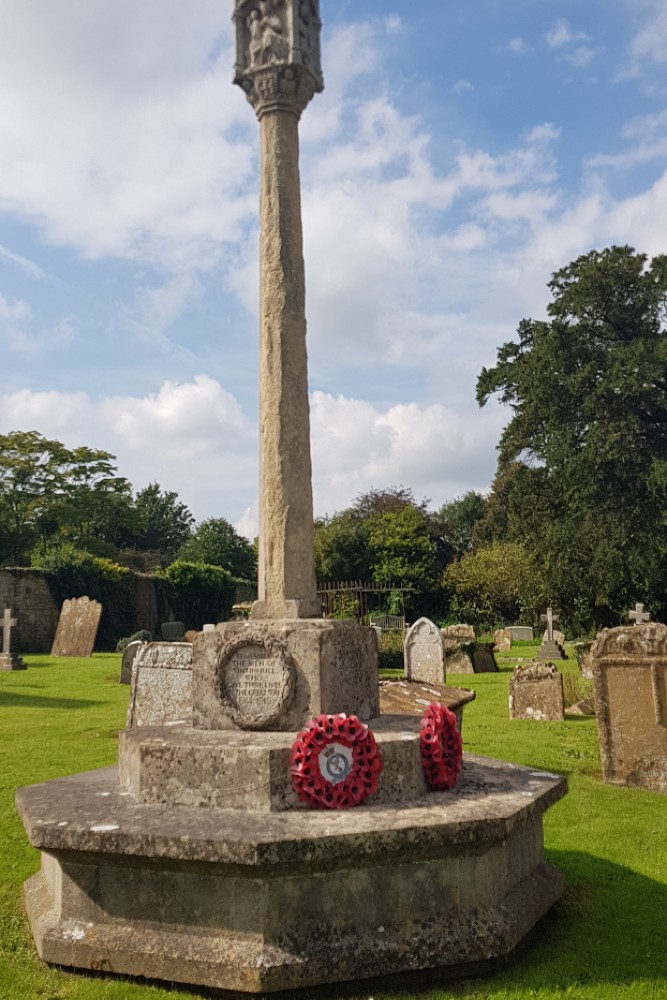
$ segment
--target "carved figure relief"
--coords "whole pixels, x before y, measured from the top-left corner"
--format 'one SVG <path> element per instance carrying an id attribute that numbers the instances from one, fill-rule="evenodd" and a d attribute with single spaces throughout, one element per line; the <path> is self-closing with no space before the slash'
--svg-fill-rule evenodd
<path id="1" fill-rule="evenodd" d="M 249 66 L 252 70 L 266 66 L 279 64 L 287 60 L 289 49 L 286 28 L 281 11 L 285 0 L 259 0 L 259 6 L 254 8 L 249 12 L 247 23 L 249 39 Z"/>

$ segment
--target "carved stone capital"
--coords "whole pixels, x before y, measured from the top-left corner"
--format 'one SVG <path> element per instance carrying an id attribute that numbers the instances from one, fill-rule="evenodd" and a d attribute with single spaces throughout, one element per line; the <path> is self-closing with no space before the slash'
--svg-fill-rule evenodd
<path id="1" fill-rule="evenodd" d="M 235 0 L 234 20 L 236 31 L 236 58 L 234 82 L 243 88 L 259 119 L 268 112 L 279 110 L 287 111 L 299 117 L 315 93 L 323 89 L 320 49 L 321 22 L 319 16 L 319 0 Z"/>

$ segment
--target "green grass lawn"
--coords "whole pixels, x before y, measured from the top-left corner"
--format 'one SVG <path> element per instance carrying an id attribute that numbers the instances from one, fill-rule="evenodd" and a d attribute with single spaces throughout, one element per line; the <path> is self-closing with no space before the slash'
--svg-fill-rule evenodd
<path id="1" fill-rule="evenodd" d="M 530 998 L 564 998 L 650 1000 L 667 997 L 667 797 L 605 786 L 601 783 L 595 719 L 573 717 L 558 723 L 509 721 L 507 685 L 516 656 L 530 657 L 532 648 L 520 647 L 500 659 L 500 673 L 449 678 L 448 682 L 476 689 L 477 699 L 464 710 L 464 749 L 568 775 L 570 793 L 545 815 L 545 854 L 566 874 L 566 894 L 507 968 L 492 978 L 458 985 L 431 986 L 399 992 L 398 997 L 431 1000 L 465 997 L 471 1000 L 523 1000 Z M 124 726 L 129 689 L 118 684 L 121 657 L 109 654 L 82 661 L 27 655 L 28 671 L 0 674 L 0 1000 L 175 1000 L 202 995 L 122 980 L 96 978 L 45 967 L 38 961 L 21 906 L 21 883 L 38 868 L 38 852 L 29 847 L 14 807 L 15 787 L 115 763 L 117 730 Z M 375 986 L 347 994 L 357 1000 L 385 1000 L 391 993 Z M 564 672 L 577 671 L 570 659 L 561 665 Z"/>

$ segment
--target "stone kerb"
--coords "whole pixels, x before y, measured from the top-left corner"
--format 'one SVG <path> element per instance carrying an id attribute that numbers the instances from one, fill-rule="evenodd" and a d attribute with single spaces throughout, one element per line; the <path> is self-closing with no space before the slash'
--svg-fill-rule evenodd
<path id="1" fill-rule="evenodd" d="M 609 783 L 643 788 L 667 795 L 667 625 L 652 623 L 626 626 L 607 630 L 592 644 L 591 657 L 603 778 Z"/>
<path id="2" fill-rule="evenodd" d="M 528 719 L 538 721 L 562 721 L 564 717 L 563 677 L 554 664 L 533 663 L 526 666 L 515 666 L 509 687 L 509 714 L 511 719 Z"/>
<path id="3" fill-rule="evenodd" d="M 407 680 L 445 684 L 446 678 L 443 637 L 440 629 L 429 619 L 422 617 L 412 625 L 406 634 L 404 641 L 404 674 Z"/>

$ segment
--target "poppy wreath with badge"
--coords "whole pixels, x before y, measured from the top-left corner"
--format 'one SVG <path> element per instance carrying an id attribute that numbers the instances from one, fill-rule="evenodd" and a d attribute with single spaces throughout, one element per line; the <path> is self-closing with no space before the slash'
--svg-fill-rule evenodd
<path id="1" fill-rule="evenodd" d="M 421 720 L 420 740 L 422 765 L 427 784 L 431 790 L 440 791 L 455 788 L 462 768 L 462 740 L 454 713 L 445 706 L 432 701 Z"/>
<path id="2" fill-rule="evenodd" d="M 316 808 L 341 809 L 358 805 L 376 790 L 382 766 L 382 759 L 372 731 L 354 715 L 336 714 L 321 714 L 310 721 L 298 735 L 291 749 L 290 764 L 292 784 L 300 800 Z"/>

